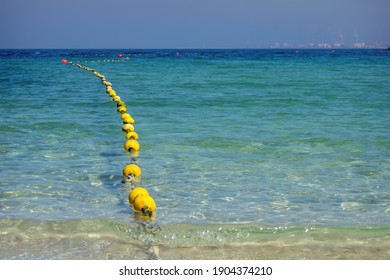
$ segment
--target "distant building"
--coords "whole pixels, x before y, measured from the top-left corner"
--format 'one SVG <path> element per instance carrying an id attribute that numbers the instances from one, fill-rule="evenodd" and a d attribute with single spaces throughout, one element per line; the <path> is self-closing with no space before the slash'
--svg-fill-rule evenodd
<path id="1" fill-rule="evenodd" d="M 366 46 L 365 42 L 357 42 L 353 44 L 353 47 L 356 48 L 364 48 Z"/>
<path id="2" fill-rule="evenodd" d="M 320 48 L 331 48 L 331 45 L 327 43 L 319 43 L 318 46 Z"/>

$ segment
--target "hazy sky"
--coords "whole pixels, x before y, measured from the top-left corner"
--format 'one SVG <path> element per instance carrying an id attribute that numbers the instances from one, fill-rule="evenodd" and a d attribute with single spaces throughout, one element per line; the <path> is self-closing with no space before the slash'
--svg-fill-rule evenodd
<path id="1" fill-rule="evenodd" d="M 0 9 L 0 48 L 231 48 L 264 47 L 276 42 L 293 44 L 326 42 L 333 43 L 340 41 L 350 44 L 356 40 L 385 45 L 390 44 L 390 0 L 104 0 L 1 0 Z"/>

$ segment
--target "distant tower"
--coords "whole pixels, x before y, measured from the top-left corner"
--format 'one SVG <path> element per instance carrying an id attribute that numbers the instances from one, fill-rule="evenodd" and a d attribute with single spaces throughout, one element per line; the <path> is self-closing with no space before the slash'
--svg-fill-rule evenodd
<path id="1" fill-rule="evenodd" d="M 359 41 L 359 37 L 357 32 L 355 31 L 354 35 L 355 41 L 355 43 L 358 43 Z"/>
<path id="2" fill-rule="evenodd" d="M 340 32 L 339 33 L 338 38 L 336 44 L 333 46 L 338 47 L 343 47 L 345 45 L 344 38 L 343 34 Z"/>
<path id="3" fill-rule="evenodd" d="M 353 47 L 358 48 L 364 48 L 366 46 L 364 42 L 360 42 L 359 39 L 359 37 L 356 31 L 354 35 L 355 40 L 355 44 L 354 42 Z"/>

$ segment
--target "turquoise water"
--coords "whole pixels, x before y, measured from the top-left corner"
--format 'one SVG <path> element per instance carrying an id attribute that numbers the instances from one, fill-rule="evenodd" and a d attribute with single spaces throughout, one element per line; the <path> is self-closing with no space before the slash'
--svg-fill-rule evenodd
<path id="1" fill-rule="evenodd" d="M 239 239 L 239 244 L 254 242 L 250 227 L 285 230 L 300 229 L 299 245 L 311 243 L 305 230 L 313 228 L 316 232 L 331 231 L 345 237 L 351 228 L 370 229 L 371 235 L 353 235 L 358 244 L 374 239 L 385 245 L 383 256 L 389 258 L 390 211 L 390 52 L 382 50 L 338 50 L 0 50 L 0 57 L 0 160 L 0 218 L 3 237 L 18 240 L 13 230 L 19 223 L 48 231 L 26 230 L 33 235 L 22 239 L 21 253 L 0 256 L 4 258 L 38 258 L 39 253 L 31 254 L 34 233 L 43 238 L 57 236 L 51 227 L 42 227 L 42 223 L 59 223 L 65 228 L 87 221 L 106 225 L 106 221 L 132 228 L 139 228 L 127 201 L 130 186 L 122 182 L 122 168 L 131 160 L 123 149 L 124 139 L 121 120 L 99 79 L 87 71 L 61 63 L 62 58 L 94 68 L 111 82 L 133 117 L 141 146 L 138 162 L 143 172 L 139 186 L 147 188 L 158 204 L 156 223 L 162 229 L 170 228 L 169 234 L 160 233 L 153 244 L 177 248 L 191 243 L 196 247 L 203 235 L 203 246 L 224 246 L 220 232 L 211 230 L 216 226 L 231 231 L 237 230 L 249 239 Z M 84 256 L 55 244 L 52 249 L 59 253 L 57 257 L 79 258 Z M 186 232 L 175 245 L 171 243 L 172 229 Z M 124 53 L 131 60 L 111 62 L 119 53 Z M 208 235 L 198 233 L 194 227 L 214 232 Z M 235 258 L 224 248 L 220 256 Z M 355 257 L 370 257 L 357 252 Z M 292 257 L 301 258 L 305 256 L 292 253 Z M 194 255 L 179 255 L 188 259 Z M 274 237 L 272 229 L 267 238 Z M 308 254 L 308 258 L 322 257 Z M 111 253 L 114 257 L 124 256 Z"/>

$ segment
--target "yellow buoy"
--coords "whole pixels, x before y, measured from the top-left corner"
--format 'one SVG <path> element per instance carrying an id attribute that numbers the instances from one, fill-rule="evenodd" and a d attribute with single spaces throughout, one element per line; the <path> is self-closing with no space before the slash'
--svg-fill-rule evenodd
<path id="1" fill-rule="evenodd" d="M 112 90 L 113 90 L 111 86 L 107 86 L 106 89 L 106 93 L 108 93 Z"/>
<path id="2" fill-rule="evenodd" d="M 117 102 L 120 101 L 121 101 L 121 100 L 120 96 L 116 95 L 117 96 L 114 96 L 112 100 Z"/>
<path id="3" fill-rule="evenodd" d="M 134 206 L 134 210 L 141 212 L 142 214 L 150 217 L 154 215 L 155 213 L 156 208 L 156 204 L 154 200 L 151 196 L 145 195 L 140 195 L 135 198 L 133 208 Z"/>
<path id="4" fill-rule="evenodd" d="M 111 89 L 108 93 L 109 95 L 109 96 L 113 97 L 116 96 L 116 91 Z"/>
<path id="5" fill-rule="evenodd" d="M 123 113 L 121 116 L 121 118 L 122 120 L 127 117 L 131 117 L 132 116 L 128 113 Z"/>
<path id="6" fill-rule="evenodd" d="M 117 102 L 117 107 L 123 106 L 127 106 L 126 105 L 124 101 L 121 100 Z"/>
<path id="7" fill-rule="evenodd" d="M 106 77 L 101 74 L 95 71 L 92 73 L 97 77 L 101 79 L 106 79 L 104 78 Z"/>
<path id="8" fill-rule="evenodd" d="M 138 134 L 136 132 L 132 131 L 131 131 L 127 133 L 125 137 L 127 138 L 125 139 L 134 139 L 134 140 L 138 139 Z"/>
<path id="9" fill-rule="evenodd" d="M 134 204 L 134 201 L 137 196 L 141 195 L 145 195 L 149 196 L 149 195 L 148 191 L 145 188 L 137 187 L 133 189 L 132 189 L 130 193 L 129 194 L 129 202 L 130 204 Z"/>
<path id="10" fill-rule="evenodd" d="M 135 122 L 133 118 L 131 117 L 127 117 L 123 119 L 123 123 L 126 124 L 134 124 Z"/>
<path id="11" fill-rule="evenodd" d="M 139 142 L 133 139 L 129 139 L 131 140 L 127 140 L 124 145 L 124 149 L 127 151 L 139 151 L 140 149 L 140 144 L 138 143 Z"/>
<path id="12" fill-rule="evenodd" d="M 131 124 L 124 124 L 122 127 L 122 131 L 127 132 L 134 131 L 134 126 Z"/>
<path id="13" fill-rule="evenodd" d="M 127 179 L 129 176 L 138 177 L 142 174 L 140 167 L 137 165 L 133 163 L 128 165 L 123 169 L 123 174 Z"/>
<path id="14" fill-rule="evenodd" d="M 122 114 L 127 112 L 127 110 L 125 106 L 119 106 L 121 107 L 117 107 L 117 111 Z"/>

